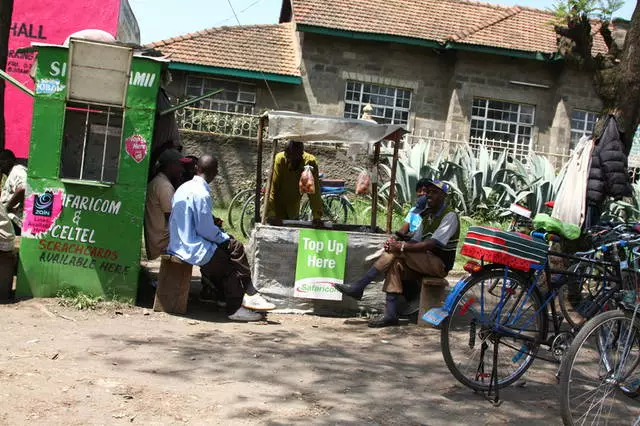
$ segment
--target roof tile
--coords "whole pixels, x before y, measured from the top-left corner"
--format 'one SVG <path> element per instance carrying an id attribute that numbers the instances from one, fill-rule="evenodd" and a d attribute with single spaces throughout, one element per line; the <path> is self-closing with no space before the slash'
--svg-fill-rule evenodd
<path id="1" fill-rule="evenodd" d="M 169 56 L 172 61 L 199 65 L 246 70 L 292 76 L 301 76 L 297 58 L 297 44 L 293 24 L 289 23 L 282 24 L 223 27 L 204 30 L 152 43 L 148 46 L 154 48 Z"/>
<path id="2" fill-rule="evenodd" d="M 385 34 L 435 41 L 443 44 L 449 41 L 461 43 L 514 50 L 552 54 L 557 51 L 556 36 L 552 23 L 553 15 L 547 11 L 519 6 L 509 7 L 467 0 L 292 0 L 294 19 L 295 23 L 349 31 Z M 594 24 L 594 53 L 606 52 L 606 47 L 600 34 L 595 32 Z"/>

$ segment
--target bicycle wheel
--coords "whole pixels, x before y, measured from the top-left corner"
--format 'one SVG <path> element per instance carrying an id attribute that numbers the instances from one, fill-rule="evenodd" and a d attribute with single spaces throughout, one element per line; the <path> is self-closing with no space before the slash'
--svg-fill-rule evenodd
<path id="1" fill-rule="evenodd" d="M 610 307 L 611 303 L 605 303 L 603 308 L 599 307 L 595 302 L 596 298 L 602 294 L 605 288 L 601 279 L 591 278 L 580 276 L 578 277 L 567 277 L 567 283 L 561 287 L 558 293 L 558 300 L 561 312 L 571 327 L 578 329 L 583 326 L 585 322 L 600 312 Z M 604 276 L 604 269 L 596 264 L 581 262 L 569 267 L 569 271 L 584 275 Z"/>
<path id="2" fill-rule="evenodd" d="M 240 226 L 242 234 L 245 238 L 249 238 L 250 235 L 255 225 L 255 195 L 251 195 L 245 202 L 243 206 L 240 218 Z M 261 196 L 261 207 L 263 204 L 264 198 L 265 197 Z"/>
<path id="3" fill-rule="evenodd" d="M 441 348 L 446 365 L 457 380 L 471 389 L 484 391 L 489 389 L 493 364 L 494 342 L 498 341 L 498 387 L 506 387 L 522 376 L 533 362 L 541 341 L 546 338 L 548 322 L 545 309 L 541 309 L 542 304 L 539 292 L 524 275 L 511 271 L 506 274 L 504 268 L 486 269 L 470 278 L 458 297 L 448 318 L 443 322 L 441 332 Z M 536 340 L 534 342 L 526 341 L 523 335 Z M 507 333 L 515 333 L 517 337 L 507 337 Z"/>
<path id="4" fill-rule="evenodd" d="M 321 197 L 323 204 L 323 214 L 322 219 L 329 220 L 334 223 L 346 223 L 348 218 L 348 206 L 349 202 L 345 203 L 342 198 L 344 196 L 337 194 L 323 194 Z M 302 205 L 300 211 L 300 219 L 309 221 L 313 219 L 309 198 L 307 198 Z"/>
<path id="5" fill-rule="evenodd" d="M 249 197 L 255 194 L 255 189 L 245 189 L 237 193 L 232 199 L 229 205 L 227 212 L 227 223 L 229 228 L 235 228 L 234 223 L 234 217 L 236 213 L 241 214 L 242 209 L 248 197 Z"/>
<path id="6" fill-rule="evenodd" d="M 563 361 L 561 371 L 565 372 L 560 379 L 562 419 L 565 425 L 636 424 L 640 418 L 640 400 L 628 397 L 629 389 L 635 389 L 636 395 L 640 382 L 640 372 L 637 368 L 640 361 L 640 318 L 636 316 L 635 321 L 629 312 L 617 310 L 602 313 L 587 322 L 574 339 Z"/>

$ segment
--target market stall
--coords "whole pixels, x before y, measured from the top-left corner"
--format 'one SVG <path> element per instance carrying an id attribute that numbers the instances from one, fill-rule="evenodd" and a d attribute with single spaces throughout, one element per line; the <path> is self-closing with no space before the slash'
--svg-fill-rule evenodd
<path id="1" fill-rule="evenodd" d="M 360 305 L 337 292 L 330 284 L 346 282 L 358 278 L 372 263 L 391 229 L 399 146 L 400 139 L 406 132 L 402 126 L 377 124 L 369 121 L 326 117 L 271 110 L 261 117 L 258 135 L 256 179 L 262 181 L 264 134 L 273 142 L 272 164 L 278 150 L 278 142 L 284 140 L 293 140 L 309 143 L 357 145 L 367 152 L 374 151 L 370 165 L 371 174 L 371 221 L 367 224 L 339 225 L 328 223 L 322 228 L 314 228 L 304 221 L 290 222 L 278 227 L 266 225 L 266 214 L 270 197 L 265 197 L 265 206 L 261 206 L 260 187 L 256 188 L 255 207 L 255 220 L 257 225 L 252 234 L 249 246 L 254 263 L 254 278 L 256 285 L 265 296 L 277 302 L 279 307 L 327 313 L 335 313 L 382 306 L 382 293 L 374 286 L 368 291 Z M 379 168 L 381 144 L 385 139 L 393 142 L 393 151 L 389 195 L 386 208 L 386 233 L 377 227 Z M 265 193 L 270 194 L 271 178 Z"/>

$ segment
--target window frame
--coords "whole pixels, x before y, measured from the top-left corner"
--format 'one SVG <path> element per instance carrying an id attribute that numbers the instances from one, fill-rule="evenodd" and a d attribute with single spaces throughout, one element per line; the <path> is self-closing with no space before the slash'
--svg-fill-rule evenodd
<path id="1" fill-rule="evenodd" d="M 579 140 L 584 136 L 593 135 L 593 131 L 599 117 L 599 113 L 598 113 L 584 109 L 575 108 L 571 111 L 570 120 L 570 130 L 569 151 L 573 150 L 576 146 Z M 584 127 L 581 129 L 574 128 L 574 121 L 584 121 Z M 593 116 L 592 129 L 590 133 L 588 133 L 589 120 L 590 116 Z M 579 119 L 574 116 L 577 113 L 585 113 L 585 117 L 584 120 Z M 574 134 L 581 134 L 574 142 Z"/>
<path id="2" fill-rule="evenodd" d="M 63 182 L 103 186 L 109 186 L 117 184 L 119 180 L 122 153 L 123 137 L 126 117 L 126 108 L 114 105 L 109 105 L 93 103 L 84 101 L 69 101 L 65 103 L 65 109 L 60 157 L 58 163 L 59 167 L 58 176 Z M 65 176 L 63 164 L 65 159 L 66 148 L 65 137 L 68 120 L 68 111 L 78 110 L 78 108 L 82 108 L 86 110 L 84 122 L 84 133 L 82 143 L 82 154 L 80 158 L 80 163 L 79 176 L 75 177 L 71 176 Z M 87 147 L 91 133 L 99 133 L 90 131 L 93 126 L 99 126 L 104 127 L 104 135 L 102 151 L 102 158 L 100 170 L 100 179 L 95 179 L 85 178 L 85 164 L 87 152 Z M 115 173 L 113 180 L 105 180 L 105 166 L 107 158 L 108 139 L 110 135 L 110 119 L 116 114 L 121 122 L 119 127 L 113 127 L 113 129 L 119 129 L 119 134 L 117 146 L 116 164 L 114 165 Z M 91 123 L 90 116 L 92 109 L 94 109 L 107 114 L 106 123 Z"/>
<path id="3" fill-rule="evenodd" d="M 413 91 L 408 88 L 394 86 L 390 86 L 376 83 L 365 82 L 354 80 L 346 80 L 343 98 L 344 103 L 343 114 L 343 118 L 352 118 L 359 119 L 362 114 L 362 109 L 369 103 L 374 109 L 372 116 L 379 123 L 403 125 L 409 130 L 411 119 L 411 111 L 413 96 Z M 386 94 L 380 94 L 380 89 L 393 89 L 393 106 L 370 103 L 372 102 L 363 102 L 364 95 L 375 96 L 381 96 L 390 97 Z M 407 107 L 397 107 L 399 90 L 409 94 Z M 374 114 L 376 108 L 391 109 L 391 123 L 386 123 L 387 117 Z M 375 86 L 379 88 L 378 93 L 365 92 L 365 85 Z M 358 109 L 357 117 L 353 117 L 353 112 L 347 112 L 347 106 L 351 107 L 356 106 Z M 347 96 L 349 92 L 359 93 L 358 100 L 348 99 Z M 396 115 L 397 112 L 408 114 L 406 120 L 397 120 Z M 350 84 L 354 85 L 360 85 L 360 91 L 348 88 Z M 406 100 L 403 96 L 400 100 Z"/>
<path id="4" fill-rule="evenodd" d="M 217 82 L 231 83 L 237 86 L 235 93 L 235 101 L 231 101 L 226 99 L 217 99 L 214 97 L 202 100 L 198 108 L 213 111 L 230 113 L 245 114 L 253 115 L 257 104 L 257 85 L 243 81 L 223 79 L 210 77 L 194 73 L 187 73 L 185 81 L 184 93 L 186 98 L 201 96 L 212 90 L 205 87 L 206 81 Z M 189 82 L 194 80 L 200 80 L 199 89 L 200 95 L 195 95 L 188 92 L 190 88 L 199 87 Z M 253 103 L 240 100 L 241 94 L 253 94 Z M 212 108 L 213 105 L 218 105 L 233 106 L 233 112 L 227 108 L 223 109 Z M 253 88 L 253 91 L 245 90 L 248 88 Z M 248 106 L 249 111 L 245 110 Z"/>
<path id="5" fill-rule="evenodd" d="M 526 160 L 526 158 L 533 149 L 534 134 L 536 115 L 536 105 L 527 103 L 504 100 L 486 97 L 477 96 L 473 97 L 470 117 L 469 140 L 472 145 L 478 145 L 490 143 L 492 145 L 499 144 L 497 148 L 513 152 L 514 156 L 521 160 Z M 502 114 L 516 114 L 516 121 L 493 118 L 489 117 L 490 111 L 498 111 Z M 479 121 L 483 123 L 482 132 L 482 137 L 472 136 L 473 130 L 477 131 L 481 129 L 473 129 L 473 121 Z M 513 134 L 513 141 L 509 140 L 493 139 L 487 137 L 487 133 L 491 133 L 507 135 L 509 139 Z M 490 108 L 490 102 L 499 102 L 503 104 L 503 109 Z M 484 109 L 484 116 L 474 115 L 473 109 L 480 108 Z M 496 123 L 502 125 L 507 126 L 507 131 L 498 130 L 494 127 Z M 504 108 L 505 104 L 517 106 L 517 111 L 509 110 Z M 521 121 L 523 116 L 531 115 L 530 122 Z M 486 101 L 484 107 L 476 105 L 476 101 Z M 522 128 L 530 128 L 529 134 L 521 133 Z M 531 107 L 531 113 L 523 112 L 523 107 Z M 519 141 L 520 138 L 528 138 L 528 142 L 524 143 Z M 493 125 L 493 129 L 488 129 L 487 125 L 490 121 Z M 515 126 L 515 134 L 510 131 L 511 126 Z"/>

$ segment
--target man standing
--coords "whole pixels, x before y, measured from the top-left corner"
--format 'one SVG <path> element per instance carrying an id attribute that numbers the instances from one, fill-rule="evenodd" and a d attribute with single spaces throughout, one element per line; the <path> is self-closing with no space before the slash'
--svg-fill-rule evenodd
<path id="1" fill-rule="evenodd" d="M 273 175 L 270 188 L 269 199 L 269 206 L 267 214 L 268 222 L 274 225 L 281 225 L 283 220 L 295 220 L 299 219 L 300 204 L 302 196 L 299 189 L 299 181 L 305 166 L 311 166 L 315 182 L 315 189 L 314 194 L 308 194 L 310 201 L 314 225 L 321 225 L 323 211 L 317 162 L 314 156 L 304 151 L 304 146 L 302 142 L 289 140 L 284 151 L 275 156 L 273 168 Z"/>
<path id="2" fill-rule="evenodd" d="M 4 207 L 0 202 L 0 300 L 5 300 L 11 297 L 13 281 L 13 276 L 15 275 L 17 263 L 17 255 L 14 247 L 15 239 L 14 229 L 11 221 L 8 216 Z"/>
<path id="3" fill-rule="evenodd" d="M 184 158 L 178 150 L 168 149 L 159 156 L 157 174 L 148 185 L 145 207 L 144 225 L 146 249 L 148 260 L 154 260 L 165 252 L 169 242 L 169 233 L 168 224 L 171 211 L 171 205 L 176 186 L 180 181 L 184 168 Z"/>
<path id="4" fill-rule="evenodd" d="M 424 276 L 445 277 L 454 264 L 460 229 L 458 214 L 446 203 L 446 196 L 449 190 L 449 185 L 433 179 L 426 188 L 427 208 L 421 215 L 422 221 L 411 241 L 401 242 L 392 237 L 384 243 L 385 253 L 381 255 L 364 277 L 352 284 L 335 284 L 334 287 L 341 292 L 360 301 L 367 285 L 380 273 L 386 274 L 383 289 L 387 294 L 384 315 L 369 322 L 369 327 L 384 327 L 398 324 L 398 315 L 396 307 L 397 296 L 403 293 L 403 280 L 417 280 Z"/>
<path id="5" fill-rule="evenodd" d="M 11 150 L 6 149 L 0 152 L 0 174 L 6 174 L 7 178 L 2 188 L 0 195 L 0 203 L 2 203 L 12 221 L 16 235 L 20 235 L 21 232 L 27 175 L 27 171 L 25 167 L 16 163 L 16 158 L 14 154 Z"/>
<path id="6" fill-rule="evenodd" d="M 193 179 L 180 186 L 174 194 L 169 225 L 170 239 L 167 252 L 190 264 L 200 266 L 202 274 L 207 277 L 219 287 L 220 293 L 224 295 L 229 319 L 239 321 L 259 321 L 264 316 L 259 312 L 274 309 L 274 305 L 263 299 L 252 284 L 250 270 L 246 256 L 238 256 L 237 252 L 244 249 L 241 243 L 231 238 L 215 225 L 212 210 L 213 203 L 209 185 L 218 173 L 218 161 L 208 154 L 199 159 Z"/>

